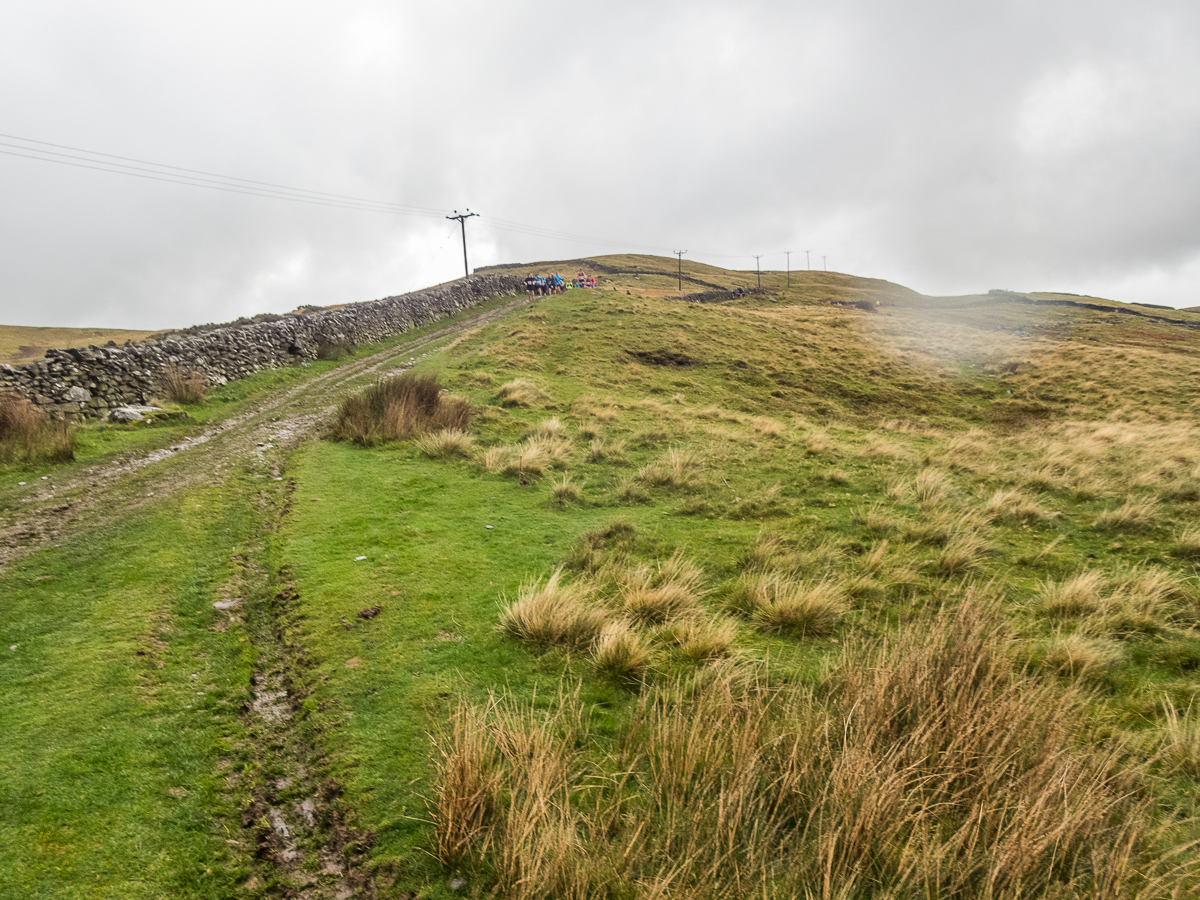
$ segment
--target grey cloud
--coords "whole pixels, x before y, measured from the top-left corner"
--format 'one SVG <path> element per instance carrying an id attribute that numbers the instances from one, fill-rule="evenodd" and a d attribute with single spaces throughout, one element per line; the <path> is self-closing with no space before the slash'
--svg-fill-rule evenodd
<path id="1" fill-rule="evenodd" d="M 784 267 L 783 249 L 827 254 L 836 269 L 897 280 L 929 292 L 1051 287 L 1153 302 L 1198 303 L 1200 183 L 1192 171 L 1200 136 L 1200 15 L 1190 3 L 1009 2 L 983 5 L 943 2 L 573 4 L 454 2 L 439 4 L 212 3 L 186 7 L 133 2 L 45 4 L 16 0 L 0 39 L 0 78 L 21 88 L 0 95 L 0 131 L 252 179 L 429 208 L 433 216 L 391 216 L 240 196 L 0 156 L 1 221 L 0 320 L 16 324 L 100 324 L 159 327 L 380 296 L 458 276 L 462 267 L 457 227 L 440 216 L 467 205 L 484 215 L 468 224 L 474 265 L 653 247 L 725 265 Z M 511 228 L 506 222 L 614 240 L 583 243 Z"/>

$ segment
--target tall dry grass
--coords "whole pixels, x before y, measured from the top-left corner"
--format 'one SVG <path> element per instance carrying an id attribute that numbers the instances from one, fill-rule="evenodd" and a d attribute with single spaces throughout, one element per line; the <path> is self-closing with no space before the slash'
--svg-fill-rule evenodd
<path id="1" fill-rule="evenodd" d="M 609 618 L 604 607 L 595 602 L 595 586 L 588 580 L 565 581 L 561 565 L 544 582 L 539 579 L 528 580 L 520 586 L 517 600 L 501 612 L 499 629 L 510 636 L 539 647 L 559 645 L 574 649 L 586 649 L 596 640 Z"/>
<path id="2" fill-rule="evenodd" d="M 434 375 L 414 375 L 406 373 L 401 376 L 380 381 L 363 391 L 343 400 L 332 430 L 335 439 L 354 442 L 368 446 L 381 442 L 403 440 L 426 433 L 444 431 L 465 431 L 471 416 L 471 406 L 466 400 L 443 393 Z"/>
<path id="3" fill-rule="evenodd" d="M 30 463 L 38 461 L 65 462 L 75 459 L 76 434 L 70 422 L 64 420 L 53 420 L 42 410 L 25 398 L 11 395 L 0 395 L 0 461 L 11 463 Z"/>
<path id="4" fill-rule="evenodd" d="M 439 860 L 476 871 L 497 896 L 524 898 L 914 897 L 1001 900 L 1035 897 L 1159 898 L 1190 896 L 1200 887 L 1195 859 L 1160 849 L 1138 773 L 1124 768 L 1120 746 L 1084 747 L 1083 696 L 1077 688 L 1035 680 L 1017 671 L 992 601 L 969 590 L 958 607 L 934 614 L 889 639 L 848 645 L 820 688 L 779 687 L 730 661 L 699 670 L 693 678 L 645 690 L 610 752 L 592 752 L 586 735 L 571 724 L 584 720 L 577 694 L 551 714 L 527 710 L 520 717 L 489 707 L 462 720 L 475 729 L 464 735 L 455 720 L 440 748 L 443 760 L 433 799 Z M 464 778 L 459 761 L 479 760 L 477 776 Z"/>
<path id="5" fill-rule="evenodd" d="M 165 367 L 160 375 L 159 386 L 168 399 L 174 402 L 189 405 L 203 404 L 213 387 L 203 372 L 193 368 L 170 365 Z"/>

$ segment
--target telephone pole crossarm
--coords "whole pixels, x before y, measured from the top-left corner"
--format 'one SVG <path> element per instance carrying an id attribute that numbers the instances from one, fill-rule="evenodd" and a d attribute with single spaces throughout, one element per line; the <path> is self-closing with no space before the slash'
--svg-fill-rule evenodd
<path id="1" fill-rule="evenodd" d="M 469 207 L 465 213 L 459 214 L 456 209 L 453 215 L 445 217 L 449 220 L 457 220 L 460 224 L 462 235 L 464 263 L 464 274 L 468 281 L 470 275 L 467 256 L 467 251 L 465 233 L 465 222 L 466 218 L 479 216 L 478 213 L 470 212 Z"/>

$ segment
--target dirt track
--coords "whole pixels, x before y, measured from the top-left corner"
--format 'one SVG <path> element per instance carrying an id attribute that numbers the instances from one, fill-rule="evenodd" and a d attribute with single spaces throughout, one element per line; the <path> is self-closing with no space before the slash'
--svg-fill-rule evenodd
<path id="1" fill-rule="evenodd" d="M 344 395 L 380 377 L 398 373 L 447 338 L 490 321 L 527 302 L 522 296 L 498 308 L 471 316 L 401 344 L 352 361 L 300 383 L 255 397 L 240 413 L 206 427 L 199 433 L 160 450 L 125 453 L 64 475 L 53 475 L 31 482 L 12 507 L 0 511 L 0 568 L 37 550 L 52 546 L 86 529 L 99 527 L 149 503 L 195 484 L 221 477 L 232 465 L 250 466 L 263 477 L 278 477 L 282 455 L 302 441 L 314 438 Z"/>

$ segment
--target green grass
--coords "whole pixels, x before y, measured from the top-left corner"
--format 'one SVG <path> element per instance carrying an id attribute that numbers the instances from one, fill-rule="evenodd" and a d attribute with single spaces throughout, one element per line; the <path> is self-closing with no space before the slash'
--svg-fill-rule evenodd
<path id="1" fill-rule="evenodd" d="M 475 423 L 476 450 L 514 444 L 551 415 L 572 442 L 564 474 L 585 485 L 578 503 L 564 509 L 554 503 L 549 479 L 529 483 L 486 473 L 471 461 L 432 462 L 404 444 L 371 453 L 324 447 L 305 450 L 298 481 L 323 500 L 298 503 L 288 542 L 304 604 L 344 597 L 339 615 L 351 616 L 355 604 L 383 603 L 386 612 L 366 627 L 382 636 L 367 647 L 346 630 L 313 631 L 311 642 L 330 658 L 321 690 L 349 721 L 338 729 L 348 757 L 362 762 L 347 776 L 368 824 L 381 830 L 375 858 L 407 889 L 446 883 L 420 851 L 433 845 L 421 797 L 429 797 L 432 751 L 423 734 L 435 732 L 461 697 L 480 704 L 489 690 L 502 689 L 518 703 L 556 695 L 559 679 L 613 692 L 603 703 L 604 721 L 621 722 L 635 697 L 625 685 L 591 677 L 577 652 L 526 653 L 495 634 L 499 604 L 515 599 L 519 584 L 575 557 L 580 536 L 621 517 L 635 525 L 634 560 L 661 561 L 681 548 L 705 570 L 715 613 L 766 523 L 784 534 L 786 563 L 812 579 L 840 579 L 859 598 L 829 637 L 754 635 L 743 625 L 733 647 L 740 665 L 771 657 L 774 678 L 811 679 L 845 634 L 880 635 L 920 611 L 958 596 L 964 577 L 1002 585 L 1011 622 L 1030 645 L 1050 639 L 1052 624 L 1025 611 L 1040 581 L 1075 571 L 1082 557 L 1103 566 L 1163 561 L 1157 543 L 1180 528 L 1182 507 L 1166 509 L 1128 533 L 1098 515 L 1117 505 L 1107 496 L 1056 491 L 1014 511 L 987 503 L 1025 467 L 1028 440 L 999 440 L 986 418 L 998 391 L 994 377 L 969 366 L 938 371 L 866 340 L 846 312 L 820 313 L 801 330 L 774 309 L 755 314 L 574 291 L 539 303 L 537 313 L 496 325 L 424 366 L 485 410 Z M 1145 712 L 1165 687 L 1180 703 L 1198 692 L 1174 670 L 1135 652 L 1109 674 L 1093 714 L 1134 735 L 1146 730 Z M 880 501 L 899 525 L 867 581 L 853 579 L 881 538 L 856 523 L 855 512 Z M 643 469 L 688 451 L 698 462 L 688 478 L 642 477 L 640 491 L 622 490 Z M 547 396 L 526 408 L 504 408 L 494 387 L 516 378 L 532 382 Z M 682 369 L 644 365 L 625 351 L 679 348 L 698 363 Z M 922 474 L 921 460 L 950 448 L 957 456 L 936 481 Z M 986 431 L 974 462 L 953 442 L 965 425 Z M 317 563 L 332 534 L 353 534 L 359 543 L 338 541 L 339 562 Z M 652 680 L 690 671 L 669 658 L 656 661 Z M 625 443 L 625 454 L 611 459 L 590 449 L 596 440 Z M 376 579 L 352 556 L 386 557 Z M 1109 455 L 1113 479 L 1124 462 Z M 346 671 L 343 661 L 356 655 L 361 665 Z M 438 631 L 465 639 L 439 642 Z M 797 358 L 787 371 L 774 361 Z M 598 730 L 597 753 L 609 740 Z"/>
<path id="2" fill-rule="evenodd" d="M 236 747 L 245 736 L 236 711 L 244 699 L 249 666 L 237 632 L 211 629 L 219 616 L 211 604 L 230 571 L 229 546 L 245 537 L 249 516 L 219 489 L 183 494 L 168 508 L 11 565 L 0 578 L 6 613 L 0 629 L 0 788 L 5 812 L 0 828 L 0 882 L 12 897 L 226 897 L 246 872 L 245 855 L 225 840 L 239 837 L 228 825 L 236 819 L 237 799 L 218 770 L 224 760 L 232 774 L 238 764 Z"/>
<path id="3" fill-rule="evenodd" d="M 1193 553 L 1200 437 L 1188 355 L 1122 325 L 1099 327 L 1104 313 L 952 298 L 931 302 L 889 285 L 812 272 L 784 295 L 781 272 L 763 275 L 776 297 L 696 307 L 659 299 L 674 285 L 632 256 L 643 277 L 617 280 L 621 290 L 569 291 L 480 329 L 417 365 L 476 406 L 469 447 L 433 456 L 412 442 L 302 445 L 288 462 L 288 511 L 263 558 L 299 598 L 281 626 L 297 651 L 303 710 L 294 730 L 343 792 L 337 809 L 347 825 L 375 835 L 369 858 L 381 896 L 451 897 L 450 878 L 464 873 L 477 896 L 561 896 L 574 874 L 549 865 L 544 883 L 515 881 L 513 864 L 537 850 L 589 847 L 591 875 L 617 896 L 645 896 L 655 878 L 677 865 L 699 897 L 734 877 L 733 858 L 757 879 L 745 894 L 793 896 L 816 858 L 836 866 L 846 896 L 938 895 L 955 871 L 1007 871 L 987 849 L 905 882 L 906 850 L 883 830 L 841 855 L 794 837 L 794 872 L 781 872 L 754 841 L 755 823 L 785 830 L 808 815 L 799 805 L 777 820 L 769 766 L 745 780 L 772 788 L 751 797 L 762 817 L 740 820 L 735 856 L 722 856 L 712 803 L 695 807 L 680 771 L 697 752 L 714 763 L 697 780 L 719 793 L 745 775 L 718 731 L 661 733 L 680 743 L 660 752 L 646 730 L 701 719 L 711 700 L 735 725 L 754 684 L 773 735 L 739 745 L 775 755 L 789 734 L 810 735 L 800 759 L 831 835 L 855 783 L 877 798 L 923 766 L 907 797 L 921 813 L 907 822 L 932 842 L 971 821 L 958 781 L 924 807 L 923 790 L 942 783 L 936 755 L 955 752 L 956 728 L 929 751 L 919 716 L 960 693 L 936 687 L 985 655 L 995 680 L 972 701 L 1009 722 L 990 733 L 1009 736 L 1034 719 L 1047 757 L 1098 772 L 1133 805 L 1098 803 L 1097 829 L 1137 821 L 1136 865 L 1153 873 L 1158 853 L 1200 838 L 1194 815 L 1194 710 L 1200 707 L 1200 572 Z M 11 622 L 59 646 L 76 639 L 86 654 L 54 657 L 53 708 L 64 721 L 111 703 L 132 781 L 168 787 L 171 749 L 154 742 L 189 719 L 177 710 L 140 717 L 129 673 L 104 661 L 147 629 L 159 583 L 181 610 L 200 611 L 219 581 L 257 487 L 247 480 L 213 488 L 193 519 L 186 500 L 75 549 L 37 555 L 4 577 L 27 593 Z M 604 640 L 571 647 L 522 642 L 499 631 L 503 609 L 560 567 L 613 623 Z M 440 776 L 469 723 L 487 723 L 500 790 L 488 820 L 462 839 L 435 832 L 433 798 L 451 796 Z M 220 835 L 243 841 L 233 801 L 196 787 L 191 829 L 146 892 L 180 894 Z M 249 644 L 178 612 L 163 674 L 194 644 L 234 697 L 247 678 Z M 201 786 L 226 755 L 261 779 L 264 769 L 239 755 L 236 723 L 224 710 L 209 722 L 191 723 L 193 783 Z M 694 598 L 667 616 L 626 596 L 676 555 L 696 567 Z M 890 771 L 887 752 L 871 763 L 874 781 L 835 780 L 856 758 L 821 741 L 846 732 L 886 750 L 900 734 L 914 762 Z M 91 809 L 121 829 L 174 829 L 171 803 L 122 804 L 110 785 Z M 58 767 L 38 750 L 8 784 L 36 811 L 36 782 L 107 785 L 108 778 Z M 46 894 L 64 886 L 84 897 L 86 861 L 108 857 L 96 846 L 63 852 L 73 867 L 66 877 L 37 862 Z M 24 686 L 10 715 L 21 717 L 3 756 L 8 765 L 39 725 Z M 196 419 L 228 415 L 258 387 L 236 382 L 215 391 Z M 1051 586 L 1099 572 L 1094 601 L 1060 609 Z M 155 580 L 123 582 L 120 541 L 155 558 Z M 532 814 L 534 760 L 567 778 L 548 793 L 550 814 Z M 820 589 L 819 622 L 794 603 L 747 601 L 756 582 L 789 599 Z M 953 611 L 979 608 L 992 616 L 952 653 Z M 705 849 L 686 855 L 687 833 L 648 815 L 660 791 Z M 1005 777 L 989 775 L 1001 831 L 1014 837 Z M 231 844 L 217 895 L 250 871 Z M 93 757 L 100 740 L 86 729 L 67 740 L 73 759 Z M 829 304 L 857 296 L 882 299 L 886 316 Z M 1081 336 L 1108 335 L 1113 347 L 1045 330 L 1066 315 Z M 574 809 L 578 843 L 565 842 L 561 811 Z M 1033 338 L 1009 341 L 992 324 L 1033 329 Z M 44 571 L 74 586 L 60 596 L 36 576 Z M 531 453 L 539 468 L 484 463 Z M 174 528 L 199 549 L 190 571 Z M 164 674 L 160 702 L 185 702 Z M 534 839 L 510 842 L 502 828 L 521 825 Z M 1196 884 L 1167 873 L 1164 883 L 1186 894 Z M 606 855 L 610 846 L 629 847 L 625 863 Z M 960 897 L 986 895 L 966 877 Z M 6 843 L 10 860 L 32 831 Z M 313 368 L 262 375 L 302 379 Z M 1035 877 L 1063 877 L 1050 862 Z"/>

